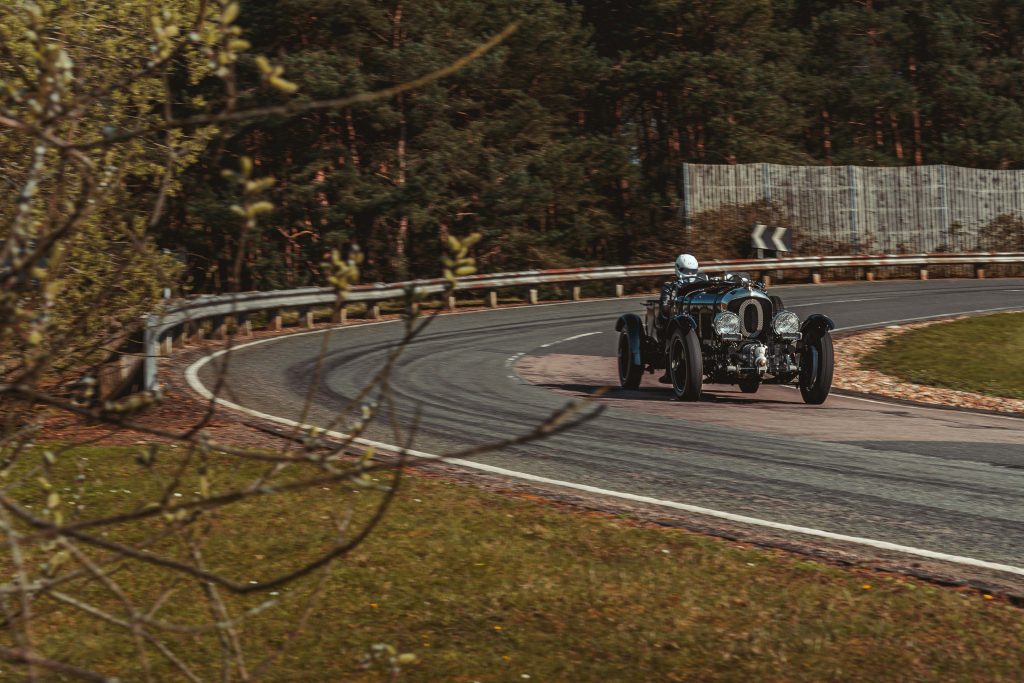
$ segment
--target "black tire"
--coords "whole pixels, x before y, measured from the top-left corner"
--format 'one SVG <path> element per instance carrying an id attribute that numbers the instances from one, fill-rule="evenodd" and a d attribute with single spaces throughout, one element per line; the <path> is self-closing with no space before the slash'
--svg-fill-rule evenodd
<path id="1" fill-rule="evenodd" d="M 678 400 L 687 401 L 695 401 L 700 398 L 703 378 L 702 359 L 699 340 L 693 330 L 683 333 L 678 330 L 673 333 L 668 346 L 667 366 L 674 393 Z"/>
<path id="2" fill-rule="evenodd" d="M 623 330 L 619 335 L 618 350 L 618 368 L 620 385 L 626 389 L 637 389 L 640 385 L 643 372 L 643 365 L 637 365 L 634 361 L 634 357 L 630 345 L 629 335 L 627 330 Z"/>
<path id="3" fill-rule="evenodd" d="M 741 391 L 741 392 L 751 394 L 756 393 L 760 387 L 761 381 L 761 377 L 750 377 L 738 380 L 738 385 Z"/>
<path id="4" fill-rule="evenodd" d="M 818 405 L 823 403 L 829 395 L 832 383 L 834 370 L 834 355 L 832 339 L 827 331 L 820 339 L 807 345 L 802 354 L 800 376 L 800 389 L 803 399 L 807 404 Z"/>

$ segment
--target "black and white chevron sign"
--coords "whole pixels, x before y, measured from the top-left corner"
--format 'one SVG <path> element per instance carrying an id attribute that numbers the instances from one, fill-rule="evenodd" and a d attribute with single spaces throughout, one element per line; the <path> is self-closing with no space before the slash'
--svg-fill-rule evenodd
<path id="1" fill-rule="evenodd" d="M 784 252 L 792 251 L 792 239 L 789 228 L 768 226 L 761 224 L 754 224 L 752 231 L 752 245 L 754 249 L 765 250 L 786 251 Z"/>

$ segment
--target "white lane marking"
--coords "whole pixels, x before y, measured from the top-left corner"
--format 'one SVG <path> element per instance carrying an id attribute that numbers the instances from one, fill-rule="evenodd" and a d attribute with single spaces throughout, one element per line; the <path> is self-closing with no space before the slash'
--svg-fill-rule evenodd
<path id="1" fill-rule="evenodd" d="M 510 368 L 523 356 L 524 356 L 526 352 L 519 352 L 509 357 L 505 362 L 505 367 Z"/>
<path id="2" fill-rule="evenodd" d="M 603 334 L 603 331 L 596 331 L 576 335 L 550 342 L 546 344 L 542 344 L 539 348 L 548 348 L 554 345 L 569 341 L 594 335 Z"/>
<path id="3" fill-rule="evenodd" d="M 410 449 L 405 452 L 414 457 L 430 460 L 440 460 L 463 467 L 523 480 L 669 508 L 724 520 L 837 541 L 847 542 L 911 555 L 1024 576 L 1024 568 L 882 541 L 761 519 L 652 497 L 600 488 L 578 483 L 554 479 L 462 459 L 451 459 Z M 198 373 L 207 363 L 225 353 L 273 340 L 265 339 L 248 343 L 235 348 L 221 350 L 200 359 L 188 367 L 185 374 L 191 388 L 206 399 L 245 414 L 281 424 L 302 429 L 310 429 L 313 425 L 305 425 L 289 419 L 256 411 L 213 395 L 199 379 Z M 393 452 L 401 451 L 397 446 L 358 437 L 355 443 Z M 340 439 L 348 438 L 343 433 L 328 431 L 330 437 Z"/>
<path id="4" fill-rule="evenodd" d="M 877 297 L 853 299 L 833 300 L 815 302 L 802 304 L 797 304 L 792 306 L 788 306 L 785 308 L 795 308 L 817 306 L 827 304 L 836 304 L 853 302 L 876 301 L 882 301 L 900 297 L 891 296 L 889 297 Z"/>
<path id="5" fill-rule="evenodd" d="M 978 309 L 956 312 L 951 312 L 935 315 L 870 323 L 861 325 L 838 328 L 834 331 L 849 331 L 872 327 L 880 327 L 892 324 L 898 324 L 956 316 L 1021 309 L 1021 303 L 1017 305 L 985 309 Z"/>
<path id="6" fill-rule="evenodd" d="M 789 306 L 785 308 L 806 308 L 809 306 L 819 306 L 831 303 L 851 303 L 863 301 L 888 301 L 892 299 L 899 299 L 902 295 L 894 295 L 892 296 L 868 297 L 861 299 L 841 299 L 826 301 L 816 301 L 812 303 L 800 303 Z M 1024 292 L 1024 290 L 1008 290 L 986 289 L 985 292 Z"/>

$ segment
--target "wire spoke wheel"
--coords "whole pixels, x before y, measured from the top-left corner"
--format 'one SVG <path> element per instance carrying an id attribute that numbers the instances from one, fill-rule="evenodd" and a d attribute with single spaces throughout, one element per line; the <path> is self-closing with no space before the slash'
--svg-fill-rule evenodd
<path id="1" fill-rule="evenodd" d="M 808 344 L 802 355 L 800 375 L 800 390 L 805 403 L 816 405 L 824 402 L 829 395 L 832 383 L 834 370 L 834 355 L 832 339 L 830 334 L 826 332 L 821 338 Z"/>
<path id="2" fill-rule="evenodd" d="M 638 365 L 635 360 L 627 330 L 623 330 L 619 336 L 617 356 L 618 362 L 619 381 L 622 387 L 628 389 L 635 389 L 639 387 L 642 377 L 643 369 L 642 365 Z"/>
<path id="3" fill-rule="evenodd" d="M 670 339 L 668 358 L 668 367 L 674 393 L 677 399 L 687 401 L 696 401 L 700 398 L 703 373 L 699 342 L 695 333 L 691 330 L 684 333 L 677 330 Z"/>

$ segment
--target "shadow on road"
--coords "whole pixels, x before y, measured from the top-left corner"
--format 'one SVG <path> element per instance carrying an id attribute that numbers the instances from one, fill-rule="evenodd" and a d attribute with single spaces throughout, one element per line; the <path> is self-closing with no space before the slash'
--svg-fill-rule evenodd
<path id="1" fill-rule="evenodd" d="M 631 390 L 615 387 L 609 388 L 604 385 L 576 383 L 543 383 L 536 386 L 563 392 L 592 395 L 603 389 L 608 389 L 603 397 L 635 401 L 658 401 L 675 400 L 669 387 L 648 387 L 641 389 Z M 769 398 L 761 398 L 754 394 L 741 394 L 738 389 L 719 388 L 705 389 L 702 393 L 699 403 L 730 405 L 791 405 L 799 401 L 787 401 Z"/>

